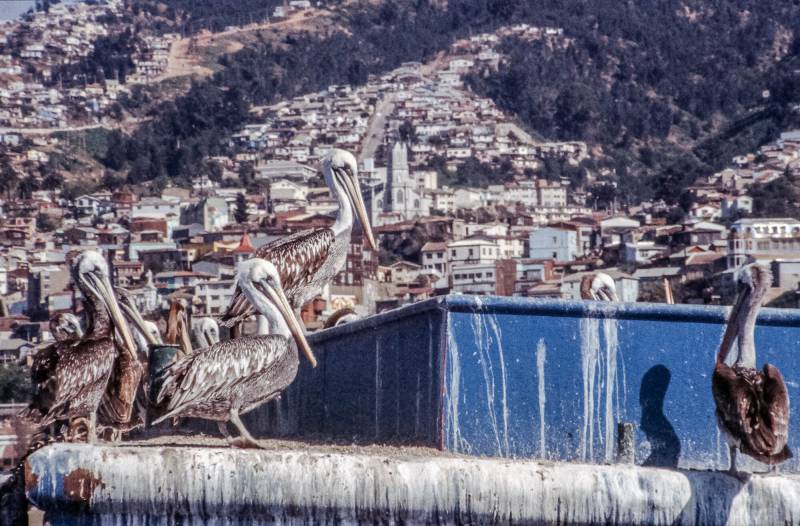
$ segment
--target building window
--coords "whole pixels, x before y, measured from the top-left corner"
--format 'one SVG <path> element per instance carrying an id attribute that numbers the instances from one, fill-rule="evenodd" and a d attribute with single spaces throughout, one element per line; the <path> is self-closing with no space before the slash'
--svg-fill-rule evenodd
<path id="1" fill-rule="evenodd" d="M 432 260 L 432 254 L 430 253 L 426 253 L 426 259 L 430 260 L 431 258 Z"/>
<path id="2" fill-rule="evenodd" d="M 403 195 L 402 191 L 398 191 L 397 193 L 397 197 L 396 199 L 398 203 L 402 203 L 403 201 Z"/>

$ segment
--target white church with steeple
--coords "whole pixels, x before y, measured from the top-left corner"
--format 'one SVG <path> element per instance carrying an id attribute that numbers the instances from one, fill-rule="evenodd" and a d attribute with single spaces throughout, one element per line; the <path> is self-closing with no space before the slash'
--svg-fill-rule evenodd
<path id="1" fill-rule="evenodd" d="M 411 176 L 408 163 L 408 144 L 398 141 L 392 146 L 387 167 L 385 187 L 383 194 L 382 205 L 383 215 L 394 216 L 399 220 L 405 220 L 427 215 L 429 211 L 429 206 L 424 197 L 416 180 Z"/>

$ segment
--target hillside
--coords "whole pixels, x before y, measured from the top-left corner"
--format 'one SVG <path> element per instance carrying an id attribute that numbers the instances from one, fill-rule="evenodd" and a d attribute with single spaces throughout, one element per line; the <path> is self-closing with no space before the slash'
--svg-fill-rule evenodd
<path id="1" fill-rule="evenodd" d="M 659 1 L 651 0 L 623 3 L 611 0 L 558 2 L 498 0 L 468 0 L 448 3 L 404 2 L 367 3 L 329 6 L 334 23 L 326 31 L 296 32 L 276 41 L 257 31 L 240 50 L 222 56 L 213 75 L 195 83 L 187 94 L 152 111 L 153 119 L 123 141 L 111 141 L 114 148 L 124 141 L 124 157 L 113 167 L 127 173 L 132 183 L 161 177 L 186 178 L 203 170 L 205 156 L 226 153 L 230 134 L 248 120 L 249 106 L 267 104 L 337 84 L 364 84 L 369 74 L 385 72 L 409 60 L 426 61 L 460 37 L 519 22 L 562 28 L 573 44 L 564 50 L 508 38 L 503 44 L 505 59 L 496 71 L 477 72 L 468 81 L 473 90 L 488 97 L 538 135 L 555 140 L 585 140 L 604 154 L 599 162 L 611 168 L 627 200 L 656 197 L 684 205 L 679 192 L 699 176 L 723 167 L 734 153 L 751 151 L 797 119 L 791 110 L 800 95 L 794 62 L 800 49 L 794 28 L 800 27 L 800 7 L 790 2 L 765 3 L 747 0 L 726 3 Z M 192 3 L 181 4 L 190 14 Z"/>

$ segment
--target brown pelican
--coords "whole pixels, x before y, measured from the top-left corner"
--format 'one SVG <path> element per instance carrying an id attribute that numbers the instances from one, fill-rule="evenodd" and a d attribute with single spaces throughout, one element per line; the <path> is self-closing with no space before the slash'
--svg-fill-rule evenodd
<path id="1" fill-rule="evenodd" d="M 124 288 L 114 288 L 122 312 L 129 323 L 136 348 L 136 354 L 121 353 L 115 364 L 109 384 L 98 410 L 98 416 L 101 427 L 110 428 L 114 439 L 119 439 L 122 432 L 128 432 L 144 423 L 146 412 L 146 389 L 141 380 L 146 377 L 150 346 L 161 344 L 161 337 L 154 323 L 144 320 L 131 294 Z M 121 342 L 117 339 L 118 348 L 122 346 Z"/>
<path id="2" fill-rule="evenodd" d="M 167 325 L 165 343 L 179 345 L 179 349 L 178 358 L 192 354 L 192 347 L 189 332 L 188 309 L 188 303 L 183 298 L 173 298 L 170 302 L 170 309 L 167 320 Z"/>
<path id="3" fill-rule="evenodd" d="M 203 317 L 197 321 L 193 331 L 195 340 L 198 344 L 198 348 L 204 348 L 209 347 L 220 341 L 219 332 L 219 327 L 217 321 L 209 317 Z"/>
<path id="4" fill-rule="evenodd" d="M 290 304 L 297 310 L 318 295 L 323 289 L 345 265 L 353 224 L 353 210 L 358 215 L 370 250 L 377 250 L 357 178 L 357 162 L 352 153 L 334 148 L 323 160 L 323 172 L 326 183 L 338 201 L 338 213 L 335 223 L 329 228 L 301 231 L 258 248 L 254 256 L 272 262 L 278 270 Z M 223 326 L 234 326 L 255 313 L 253 306 L 248 303 L 238 287 L 233 300 L 221 319 Z"/>
<path id="5" fill-rule="evenodd" d="M 761 462 L 773 466 L 793 456 L 787 445 L 790 407 L 787 389 L 781 372 L 772 364 L 765 364 L 760 372 L 756 367 L 756 355 L 754 337 L 756 319 L 760 304 L 771 284 L 771 274 L 766 268 L 757 264 L 752 264 L 741 269 L 737 280 L 740 291 L 732 308 L 716 361 L 712 377 L 712 390 L 715 402 L 718 427 L 728 442 L 730 453 L 730 473 L 737 477 L 736 460 L 737 450 Z M 725 364 L 734 341 L 738 339 L 738 350 L 735 362 L 732 366 Z"/>
<path id="6" fill-rule="evenodd" d="M 153 421 L 154 425 L 167 418 L 183 416 L 198 417 L 217 421 L 221 433 L 235 446 L 248 447 L 260 447 L 240 421 L 241 415 L 278 396 L 295 378 L 299 362 L 297 349 L 291 340 L 292 336 L 311 363 L 315 365 L 316 361 L 282 288 L 278 271 L 270 262 L 255 258 L 239 264 L 238 282 L 247 298 L 270 323 L 272 335 L 247 336 L 218 343 L 173 363 L 162 373 L 164 380 L 156 399 L 157 404 L 167 403 L 163 414 Z M 230 420 L 240 432 L 240 438 L 231 440 L 225 426 Z"/>
<path id="7" fill-rule="evenodd" d="M 584 276 L 581 281 L 580 286 L 580 294 L 582 299 L 587 300 L 619 302 L 614 281 L 608 274 L 601 272 L 595 272 Z"/>
<path id="8" fill-rule="evenodd" d="M 96 416 L 98 407 L 105 392 L 119 353 L 114 342 L 113 332 L 118 330 L 126 347 L 121 354 L 131 355 L 135 352 L 132 337 L 115 298 L 109 279 L 108 267 L 103 257 L 95 251 L 82 252 L 76 259 L 72 267 L 72 279 L 83 295 L 86 312 L 87 327 L 83 337 L 70 339 L 55 343 L 37 353 L 33 361 L 31 376 L 35 392 L 29 407 L 21 415 L 42 428 L 58 420 L 71 420 L 70 431 L 81 421 L 87 424 L 87 441 L 94 442 L 96 438 Z"/>
<path id="9" fill-rule="evenodd" d="M 83 335 L 83 331 L 79 319 L 73 313 L 60 313 L 51 318 L 49 325 L 50 332 L 55 340 L 62 341 L 69 339 L 80 339 Z"/>

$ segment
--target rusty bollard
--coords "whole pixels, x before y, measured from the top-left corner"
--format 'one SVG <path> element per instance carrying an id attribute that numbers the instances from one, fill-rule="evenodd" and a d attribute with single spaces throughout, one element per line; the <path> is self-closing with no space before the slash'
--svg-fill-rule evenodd
<path id="1" fill-rule="evenodd" d="M 619 422 L 617 426 L 617 463 L 624 464 L 634 464 L 635 442 L 635 423 L 631 422 Z"/>

